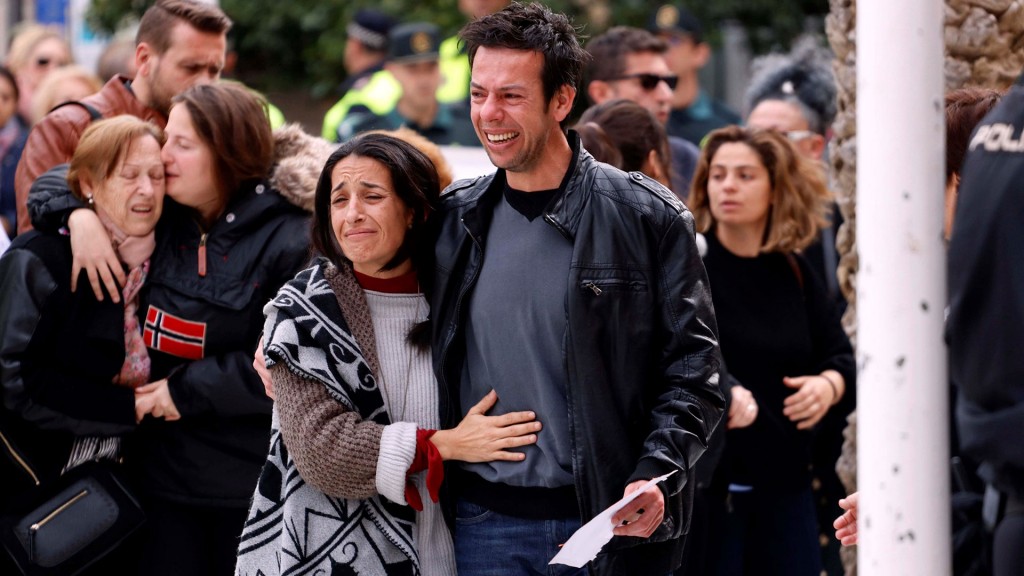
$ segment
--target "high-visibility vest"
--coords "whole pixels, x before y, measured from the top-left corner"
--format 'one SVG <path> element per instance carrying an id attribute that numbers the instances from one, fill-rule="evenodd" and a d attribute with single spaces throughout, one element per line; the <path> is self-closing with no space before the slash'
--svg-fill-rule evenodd
<path id="1" fill-rule="evenodd" d="M 462 101 L 468 98 L 471 73 L 468 56 L 459 50 L 459 39 L 456 35 L 443 41 L 439 46 L 440 68 L 444 81 L 437 92 L 438 101 L 444 103 L 453 103 Z"/>
<path id="2" fill-rule="evenodd" d="M 399 100 L 402 92 L 401 87 L 390 72 L 382 69 L 372 75 L 368 81 L 360 87 L 350 89 L 325 115 L 322 128 L 322 138 L 332 142 L 338 142 L 338 128 L 353 106 L 362 106 L 368 109 L 374 114 L 383 115 L 391 111 Z"/>
<path id="3" fill-rule="evenodd" d="M 276 129 L 282 127 L 286 122 L 286 118 L 281 110 L 273 104 L 268 101 L 267 104 L 267 115 L 272 129 Z"/>
<path id="4" fill-rule="evenodd" d="M 363 106 L 376 115 L 384 115 L 391 111 L 400 99 L 402 92 L 401 87 L 391 74 L 384 69 L 373 74 L 362 87 L 350 89 L 325 115 L 322 127 L 322 137 L 333 142 L 338 142 L 338 129 L 353 106 Z M 471 71 L 467 55 L 459 51 L 459 37 L 453 36 L 443 41 L 439 47 L 439 65 L 444 80 L 436 93 L 439 103 L 453 103 L 462 101 L 468 98 Z"/>

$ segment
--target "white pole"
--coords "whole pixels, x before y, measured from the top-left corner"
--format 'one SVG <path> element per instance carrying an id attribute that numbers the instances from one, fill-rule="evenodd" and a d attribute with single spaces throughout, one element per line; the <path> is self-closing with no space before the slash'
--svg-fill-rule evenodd
<path id="1" fill-rule="evenodd" d="M 936 0 L 860 0 L 857 4 L 857 240 L 860 264 L 857 280 L 858 345 L 858 486 L 860 493 L 858 572 L 875 576 L 904 575 L 948 576 L 951 572 L 947 383 L 946 352 L 942 337 L 946 301 L 944 244 L 942 240 L 944 172 L 943 30 L 944 3 Z"/>

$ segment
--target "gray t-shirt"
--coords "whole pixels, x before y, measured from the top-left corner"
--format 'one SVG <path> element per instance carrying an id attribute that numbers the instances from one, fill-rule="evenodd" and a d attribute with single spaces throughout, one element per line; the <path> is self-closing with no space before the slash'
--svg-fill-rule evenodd
<path id="1" fill-rule="evenodd" d="M 530 220 L 502 199 L 496 206 L 485 244 L 482 269 L 468 304 L 466 340 L 466 363 L 463 369 L 460 401 L 463 415 L 493 387 L 500 398 L 489 416 L 516 411 L 533 410 L 543 425 L 537 444 L 522 448 L 527 458 L 521 462 L 494 462 L 462 465 L 486 480 L 517 486 L 556 488 L 573 484 L 563 347 L 567 323 L 565 305 L 573 245 L 541 217 Z"/>

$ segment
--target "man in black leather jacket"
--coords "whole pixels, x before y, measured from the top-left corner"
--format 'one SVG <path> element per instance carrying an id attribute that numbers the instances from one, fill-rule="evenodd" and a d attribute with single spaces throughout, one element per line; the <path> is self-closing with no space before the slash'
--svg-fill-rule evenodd
<path id="1" fill-rule="evenodd" d="M 444 427 L 455 425 L 482 393 L 494 387 L 500 398 L 492 413 L 532 409 L 544 426 L 535 445 L 523 449 L 523 461 L 467 464 L 449 470 L 448 485 L 455 498 L 455 549 L 460 575 L 548 573 L 546 564 L 577 527 L 652 478 L 674 472 L 671 478 L 648 490 L 614 516 L 616 536 L 589 565 L 590 574 L 667 574 L 679 564 L 693 490 L 691 470 L 723 412 L 724 401 L 717 385 L 719 361 L 716 326 L 705 272 L 695 244 L 692 216 L 670 191 L 638 172 L 628 174 L 595 161 L 561 125 L 570 111 L 586 57 L 567 18 L 537 4 L 514 4 L 499 13 L 476 20 L 462 30 L 472 65 L 471 103 L 473 124 L 492 162 L 500 169 L 496 174 L 453 184 L 441 204 L 432 299 L 435 369 L 442 387 L 441 412 Z"/>
<path id="2" fill-rule="evenodd" d="M 1024 75 L 982 122 L 972 136 L 959 190 L 959 204 L 949 252 L 949 283 L 950 311 L 947 324 L 951 379 L 959 392 L 956 417 L 962 452 L 980 464 L 978 473 L 988 484 L 985 507 L 993 512 L 985 521 L 997 524 L 994 537 L 993 558 L 995 576 L 1019 574 L 1024 564 L 1024 446 L 1019 440 L 1024 424 L 1024 356 L 1019 352 L 1024 338 L 1024 251 Z"/>

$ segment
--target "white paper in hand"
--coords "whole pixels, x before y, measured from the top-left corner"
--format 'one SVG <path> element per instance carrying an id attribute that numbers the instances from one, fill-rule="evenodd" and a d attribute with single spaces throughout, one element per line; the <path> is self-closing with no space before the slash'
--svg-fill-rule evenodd
<path id="1" fill-rule="evenodd" d="M 652 479 L 638 489 L 623 498 L 602 512 L 575 532 L 549 564 L 562 564 L 578 568 L 593 560 L 603 547 L 613 536 L 613 531 L 615 527 L 611 521 L 614 514 L 651 487 L 671 476 L 674 472 Z"/>

